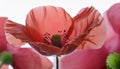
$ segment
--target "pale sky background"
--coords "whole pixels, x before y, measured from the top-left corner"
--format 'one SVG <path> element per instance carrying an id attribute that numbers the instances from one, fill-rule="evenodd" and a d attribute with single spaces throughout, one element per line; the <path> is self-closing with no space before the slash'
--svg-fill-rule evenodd
<path id="1" fill-rule="evenodd" d="M 102 14 L 114 4 L 120 2 L 119 0 L 0 0 L 0 16 L 3 16 L 7 17 L 12 20 L 19 23 L 25 24 L 25 19 L 28 12 L 33 8 L 39 6 L 49 5 L 63 7 L 73 18 L 78 12 L 78 11 L 85 7 L 88 7 L 93 6 Z M 12 69 L 11 67 L 10 69 Z"/>
<path id="2" fill-rule="evenodd" d="M 0 16 L 5 16 L 14 21 L 19 22 L 24 24 L 25 23 L 25 19 L 28 12 L 33 8 L 39 6 L 48 5 L 59 6 L 64 8 L 72 17 L 76 15 L 80 9 L 85 8 L 83 7 L 93 6 L 101 12 L 101 14 L 107 10 L 110 6 L 118 2 L 120 2 L 120 0 L 0 0 Z"/>

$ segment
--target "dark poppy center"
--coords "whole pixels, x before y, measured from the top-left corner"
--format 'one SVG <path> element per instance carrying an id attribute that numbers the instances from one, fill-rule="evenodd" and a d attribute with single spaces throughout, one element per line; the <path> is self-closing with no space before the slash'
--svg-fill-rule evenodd
<path id="1" fill-rule="evenodd" d="M 56 46 L 61 48 L 62 46 L 61 40 L 61 36 L 57 34 L 55 35 L 53 35 L 51 39 L 52 44 Z"/>

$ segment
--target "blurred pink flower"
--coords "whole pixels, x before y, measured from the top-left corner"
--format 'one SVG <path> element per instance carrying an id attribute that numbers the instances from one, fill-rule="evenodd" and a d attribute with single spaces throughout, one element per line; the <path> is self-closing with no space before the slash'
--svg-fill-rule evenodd
<path id="1" fill-rule="evenodd" d="M 8 65 L 3 65 L 0 69 L 8 69 Z"/>
<path id="2" fill-rule="evenodd" d="M 99 12 L 93 7 L 88 7 L 83 10 L 73 18 L 62 8 L 58 7 L 50 6 L 40 6 L 42 7 L 37 7 L 32 9 L 28 14 L 26 20 L 26 26 L 19 24 L 9 20 L 7 21 L 6 30 L 6 31 L 14 36 L 14 38 L 17 38 L 24 42 L 27 42 L 34 48 L 39 52 L 44 55 L 58 55 L 65 54 L 69 53 L 73 51 L 77 48 L 78 49 L 96 49 L 101 48 L 103 43 L 105 39 L 106 31 L 105 24 Z M 20 44 L 19 42 L 18 46 Z M 13 43 L 14 45 L 14 42 Z"/>
<path id="3" fill-rule="evenodd" d="M 102 48 L 93 50 L 94 49 L 84 50 L 77 50 L 74 52 L 68 55 L 63 56 L 60 60 L 60 69 L 106 69 L 106 57 L 107 57 L 109 53 L 114 52 L 119 52 L 120 54 L 120 28 L 119 30 L 120 24 L 120 3 L 116 3 L 118 4 L 115 4 L 105 12 L 104 17 L 107 28 L 107 36 L 104 44 Z"/>
<path id="4" fill-rule="evenodd" d="M 7 42 L 4 29 L 6 21 L 7 21 L 7 18 L 5 17 L 0 17 L 0 53 L 3 53 L 1 52 L 6 51 L 10 53 L 10 55 L 11 53 L 13 57 L 13 61 L 12 65 L 14 69 L 52 69 L 52 64 L 48 59 L 41 55 L 36 52 L 30 48 L 23 48 L 15 47 L 10 44 Z M 8 69 L 6 65 L 4 66 L 3 64 L 2 69 Z"/>
<path id="5" fill-rule="evenodd" d="M 108 9 L 105 14 L 105 19 L 108 26 L 106 27 L 108 27 L 107 38 L 106 43 L 105 41 L 105 46 L 109 51 L 110 52 L 116 52 L 120 53 L 120 27 L 119 29 L 120 25 L 120 13 L 119 15 L 120 11 L 120 3 L 116 3 L 118 4 L 115 4 Z"/>
<path id="6" fill-rule="evenodd" d="M 72 53 L 68 55 L 62 56 L 60 59 L 60 69 L 105 69 L 105 64 L 106 66 L 105 60 L 106 62 L 106 56 L 108 55 L 108 51 L 103 47 L 99 49 L 94 49 L 80 50 L 76 49 L 78 50 L 76 50 Z"/>

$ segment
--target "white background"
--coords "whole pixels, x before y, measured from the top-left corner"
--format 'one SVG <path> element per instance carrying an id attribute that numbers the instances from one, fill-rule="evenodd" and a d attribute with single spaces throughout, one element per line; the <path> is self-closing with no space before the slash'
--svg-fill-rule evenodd
<path id="1" fill-rule="evenodd" d="M 106 11 L 104 10 L 106 10 L 112 5 L 117 2 L 120 2 L 119 0 L 0 0 L 0 16 L 4 16 L 8 17 L 8 18 L 13 20 L 24 24 L 26 16 L 27 13 L 34 7 L 46 5 L 51 5 L 63 7 L 71 16 L 75 16 L 79 10 L 85 7 L 92 6 L 93 6 L 97 9 L 102 13 Z"/>
<path id="2" fill-rule="evenodd" d="M 85 7 L 88 7 L 93 6 L 100 11 L 101 15 L 102 14 L 111 6 L 116 3 L 120 2 L 119 0 L 0 0 L 0 16 L 3 16 L 7 17 L 12 20 L 20 23 L 25 24 L 25 19 L 28 12 L 33 8 L 38 6 L 49 5 L 57 6 L 62 7 L 73 17 L 77 14 L 79 10 Z M 11 67 L 10 69 L 12 69 Z"/>

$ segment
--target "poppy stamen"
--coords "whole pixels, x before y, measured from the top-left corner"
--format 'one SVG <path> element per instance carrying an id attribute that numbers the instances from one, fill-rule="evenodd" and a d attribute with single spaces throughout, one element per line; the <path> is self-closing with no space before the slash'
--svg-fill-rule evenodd
<path id="1" fill-rule="evenodd" d="M 52 35 L 46 32 L 44 35 L 44 39 L 45 43 L 51 44 L 51 40 L 50 35 Z"/>

